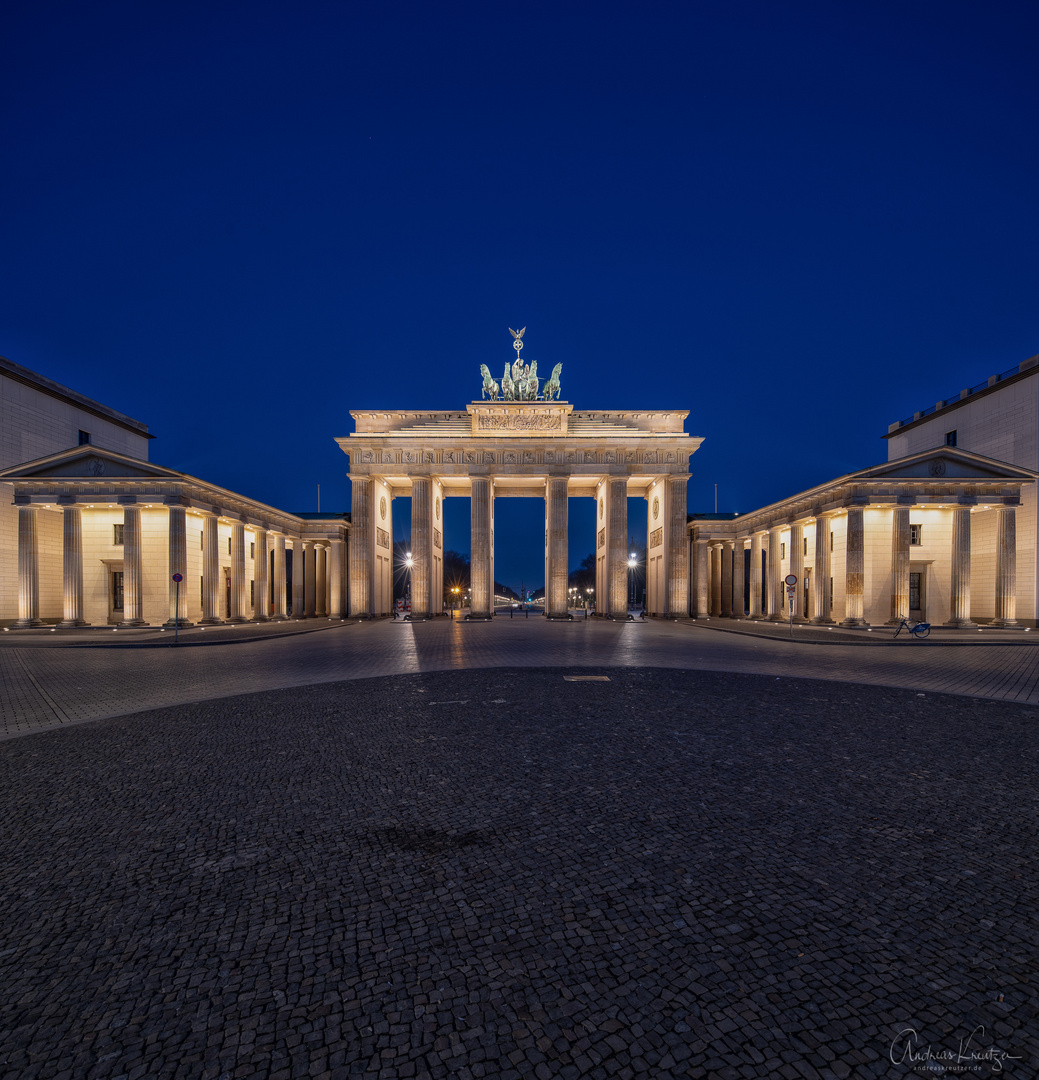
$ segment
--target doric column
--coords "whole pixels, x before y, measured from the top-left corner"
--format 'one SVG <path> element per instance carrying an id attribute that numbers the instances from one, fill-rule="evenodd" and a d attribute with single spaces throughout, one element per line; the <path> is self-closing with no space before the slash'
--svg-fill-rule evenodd
<path id="1" fill-rule="evenodd" d="M 411 502 L 411 614 L 413 620 L 430 618 L 431 613 L 432 551 L 432 480 L 428 477 L 414 477 L 412 481 Z"/>
<path id="2" fill-rule="evenodd" d="M 225 621 L 220 618 L 220 533 L 215 514 L 205 511 L 202 515 L 202 622 L 207 625 Z"/>
<path id="3" fill-rule="evenodd" d="M 31 505 L 19 505 L 18 524 L 19 613 L 19 618 L 13 625 L 17 628 L 21 628 L 43 625 L 39 615 L 39 556 L 38 533 L 38 508 Z"/>
<path id="4" fill-rule="evenodd" d="M 124 504 L 123 550 L 124 560 L 124 618 L 121 625 L 128 626 L 143 625 L 143 557 L 140 507 L 132 504 Z"/>
<path id="5" fill-rule="evenodd" d="M 268 579 L 269 554 L 268 549 L 268 533 L 266 529 L 258 527 L 255 531 L 254 586 L 254 609 L 253 613 L 255 621 L 268 621 L 270 616 L 269 586 Z"/>
<path id="6" fill-rule="evenodd" d="M 329 616 L 334 619 L 342 619 L 344 610 L 343 583 L 343 568 L 344 542 L 340 539 L 332 539 L 328 550 L 329 558 L 328 568 L 329 586 Z"/>
<path id="7" fill-rule="evenodd" d="M 720 546 L 721 569 L 720 580 L 721 593 L 720 598 L 720 614 L 724 617 L 731 617 L 733 613 L 733 562 L 734 542 L 726 539 Z"/>
<path id="8" fill-rule="evenodd" d="M 628 610 L 628 579 L 627 480 L 623 477 L 610 477 L 606 482 L 609 520 L 607 543 L 607 567 L 608 601 L 605 613 L 617 618 L 626 619 Z"/>
<path id="9" fill-rule="evenodd" d="M 470 615 L 474 618 L 490 618 L 493 614 L 492 538 L 491 531 L 493 491 L 492 479 L 485 477 L 472 477 L 471 482 L 471 541 L 470 556 L 471 600 Z"/>
<path id="10" fill-rule="evenodd" d="M 300 539 L 293 539 L 292 560 L 293 579 L 292 584 L 292 613 L 294 619 L 304 618 L 305 579 L 306 574 L 304 548 L 304 542 Z M 353 489 L 356 496 L 356 484 Z M 370 596 L 370 592 L 365 594 Z M 368 614 L 367 610 L 363 613 Z"/>
<path id="11" fill-rule="evenodd" d="M 711 566 L 709 545 L 706 540 L 697 539 L 694 543 L 694 572 L 695 596 L 694 613 L 697 618 L 707 617 L 710 613 L 711 581 L 710 570 Z"/>
<path id="12" fill-rule="evenodd" d="M 315 545 L 315 615 L 321 617 L 327 617 L 327 584 L 328 580 L 327 567 L 327 560 L 328 548 L 326 544 Z"/>
<path id="13" fill-rule="evenodd" d="M 733 549 L 732 574 L 732 617 L 741 618 L 745 617 L 745 550 L 743 538 L 739 537 L 735 541 Z"/>
<path id="14" fill-rule="evenodd" d="M 550 618 L 564 618 L 569 614 L 568 588 L 568 481 L 566 477 L 551 476 L 547 481 L 545 502 L 546 522 L 546 616 Z"/>
<path id="15" fill-rule="evenodd" d="M 192 625 L 187 620 L 188 585 L 187 573 L 186 509 L 182 506 L 171 504 L 168 508 L 169 600 L 168 619 L 165 625 L 171 627 Z M 179 586 L 173 579 L 173 574 L 178 574 L 182 577 Z"/>
<path id="16" fill-rule="evenodd" d="M 892 574 L 891 601 L 889 625 L 895 625 L 903 618 L 908 617 L 909 607 L 910 541 L 910 510 L 908 506 L 896 506 L 892 512 L 891 568 Z"/>
<path id="17" fill-rule="evenodd" d="M 83 617 L 83 585 L 82 530 L 81 508 L 73 504 L 63 504 L 63 619 L 59 626 L 64 627 L 73 627 L 87 625 Z"/>
<path id="18" fill-rule="evenodd" d="M 807 621 L 803 613 L 804 597 L 804 584 L 805 568 L 804 553 L 805 543 L 803 522 L 793 522 L 790 527 L 790 548 L 789 573 L 795 575 L 797 579 L 795 591 L 793 610 L 793 622 L 802 623 Z"/>
<path id="19" fill-rule="evenodd" d="M 273 574 L 274 607 L 273 619 L 277 621 L 283 621 L 287 615 L 286 586 L 285 534 L 278 532 L 274 537 Z"/>
<path id="20" fill-rule="evenodd" d="M 783 583 L 781 579 L 781 527 L 774 527 L 769 530 L 767 565 L 767 582 L 768 620 L 773 621 L 783 621 L 784 617 L 783 590 Z"/>
<path id="21" fill-rule="evenodd" d="M 952 508 L 951 581 L 951 617 L 946 625 L 951 627 L 972 628 L 977 625 L 970 620 L 971 592 L 970 560 L 971 556 L 971 509 L 968 504 Z"/>
<path id="22" fill-rule="evenodd" d="M 247 621 L 246 608 L 244 523 L 236 519 L 231 525 L 231 601 L 229 623 L 239 623 Z"/>
<path id="23" fill-rule="evenodd" d="M 816 519 L 814 565 L 813 575 L 814 579 L 814 615 L 811 622 L 821 625 L 829 625 L 833 623 L 830 600 L 831 554 L 831 517 L 820 514 Z"/>
<path id="24" fill-rule="evenodd" d="M 304 541 L 305 581 L 304 611 L 307 618 L 313 618 L 316 614 L 317 580 L 317 555 L 316 544 L 311 541 Z"/>
<path id="25" fill-rule="evenodd" d="M 686 618 L 689 614 L 689 573 L 687 519 L 687 496 L 688 476 L 669 476 L 667 480 L 669 514 L 668 545 L 666 566 L 667 578 L 665 583 L 668 599 L 668 613 L 671 618 Z"/>
<path id="26" fill-rule="evenodd" d="M 351 477 L 351 517 L 349 573 L 350 614 L 355 617 L 371 615 L 372 547 L 371 514 L 371 480 L 365 477 Z"/>
<path id="27" fill-rule="evenodd" d="M 204 512 L 202 532 L 203 572 L 203 611 L 202 624 L 218 624 L 223 621 L 220 615 L 221 570 L 219 548 L 219 532 L 217 516 L 213 513 Z"/>
<path id="28" fill-rule="evenodd" d="M 1005 506 L 996 509 L 996 569 L 995 592 L 995 616 L 992 625 L 1007 627 L 1017 626 L 1016 613 L 1016 518 L 1015 507 Z"/>
<path id="29" fill-rule="evenodd" d="M 864 524 L 863 509 L 859 507 L 852 507 L 848 510 L 846 522 L 846 589 L 845 618 L 840 625 L 850 627 L 865 626 L 864 611 Z"/>
<path id="30" fill-rule="evenodd" d="M 722 595 L 721 546 L 717 544 L 710 544 L 710 614 L 715 617 L 720 616 L 722 608 Z"/>
<path id="31" fill-rule="evenodd" d="M 760 620 L 762 616 L 762 536 L 761 532 L 754 532 L 751 539 L 749 579 L 750 581 L 749 618 L 753 620 Z"/>

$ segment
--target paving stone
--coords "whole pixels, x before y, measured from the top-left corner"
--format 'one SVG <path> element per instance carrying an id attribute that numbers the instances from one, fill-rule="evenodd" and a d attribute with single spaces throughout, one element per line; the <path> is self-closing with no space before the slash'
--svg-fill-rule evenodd
<path id="1" fill-rule="evenodd" d="M 887 1076 L 897 1025 L 917 1024 L 922 1041 L 947 1048 L 981 1022 L 1002 1049 L 1038 1060 L 1034 976 L 1037 711 L 1019 704 L 822 680 L 626 665 L 601 670 L 610 683 L 564 683 L 560 671 L 522 663 L 539 655 L 523 638 L 499 635 L 473 651 L 478 661 L 509 645 L 518 666 L 353 679 L 212 699 L 27 735 L 0 744 L 0 984 L 0 1063 L 20 1076 L 507 1076 Z M 219 649 L 197 649 L 196 676 L 217 687 Z M 417 626 L 408 645 L 419 667 L 440 658 Z M 241 659 L 253 649 L 297 649 L 299 639 L 226 648 Z M 347 629 L 309 636 L 314 642 L 347 640 Z M 70 650 L 40 649 L 34 656 L 69 657 Z"/>

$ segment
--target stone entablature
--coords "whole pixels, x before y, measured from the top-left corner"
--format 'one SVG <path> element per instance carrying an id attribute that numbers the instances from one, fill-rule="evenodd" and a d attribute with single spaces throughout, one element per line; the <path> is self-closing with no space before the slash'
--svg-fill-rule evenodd
<path id="1" fill-rule="evenodd" d="M 689 457 L 703 441 L 684 432 L 683 423 L 689 411 L 575 412 L 568 402 L 472 402 L 465 413 L 375 412 L 350 412 L 358 428 L 351 436 L 335 440 L 350 457 L 351 475 L 464 477 L 491 472 L 501 477 L 567 474 L 588 479 L 603 475 L 639 476 L 647 474 L 687 475 Z M 391 480 L 394 493 L 404 493 L 406 489 Z"/>

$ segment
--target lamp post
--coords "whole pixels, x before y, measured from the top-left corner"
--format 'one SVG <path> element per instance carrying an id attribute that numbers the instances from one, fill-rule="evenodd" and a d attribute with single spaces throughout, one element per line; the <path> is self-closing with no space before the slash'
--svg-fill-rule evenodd
<path id="1" fill-rule="evenodd" d="M 629 576 L 629 606 L 634 607 L 636 603 L 635 586 L 635 572 L 637 568 L 637 553 L 631 552 L 628 562 Z"/>
<path id="2" fill-rule="evenodd" d="M 408 551 L 405 557 L 405 566 L 407 575 L 406 582 L 406 605 L 409 615 L 411 611 L 411 572 L 413 565 L 412 553 Z"/>

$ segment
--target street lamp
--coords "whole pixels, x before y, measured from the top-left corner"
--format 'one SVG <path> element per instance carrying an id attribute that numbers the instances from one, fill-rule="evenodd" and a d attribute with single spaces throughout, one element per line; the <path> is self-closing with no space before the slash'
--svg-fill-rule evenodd
<path id="1" fill-rule="evenodd" d="M 630 605 L 634 607 L 636 602 L 635 595 L 635 571 L 637 567 L 637 553 L 631 552 L 628 562 L 629 574 L 629 583 Z"/>
<path id="2" fill-rule="evenodd" d="M 410 551 L 405 554 L 405 566 L 407 574 L 406 585 L 406 605 L 409 611 L 411 610 L 411 572 L 413 565 L 412 553 Z"/>

